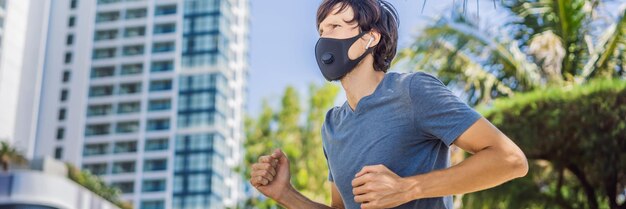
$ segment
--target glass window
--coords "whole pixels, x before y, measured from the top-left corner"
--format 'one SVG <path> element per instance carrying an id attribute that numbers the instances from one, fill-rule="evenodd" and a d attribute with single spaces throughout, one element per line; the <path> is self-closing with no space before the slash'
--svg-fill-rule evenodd
<path id="1" fill-rule="evenodd" d="M 183 177 L 181 176 L 175 176 L 173 182 L 174 180 L 173 188 L 173 192 L 178 193 L 178 192 L 182 192 L 184 187 L 183 182 Z"/>
<path id="2" fill-rule="evenodd" d="M 142 8 L 138 9 L 132 9 L 126 10 L 126 14 L 125 19 L 137 19 L 146 17 L 147 13 L 147 9 L 145 8 Z"/>
<path id="3" fill-rule="evenodd" d="M 66 118 L 66 116 L 67 112 L 65 108 L 61 108 L 60 110 L 59 108 L 58 116 L 58 120 L 61 121 L 65 120 Z"/>
<path id="4" fill-rule="evenodd" d="M 184 12 L 185 14 L 196 13 L 201 13 L 214 12 L 219 10 L 219 2 L 216 0 L 186 0 L 185 3 Z"/>
<path id="5" fill-rule="evenodd" d="M 128 161 L 124 162 L 117 162 L 113 163 L 112 173 L 114 174 L 127 173 L 134 173 L 135 171 L 135 162 L 133 161 Z"/>
<path id="6" fill-rule="evenodd" d="M 101 105 L 89 105 L 87 111 L 87 116 L 103 116 L 108 115 L 112 113 L 112 105 L 110 104 L 103 104 Z"/>
<path id="7" fill-rule="evenodd" d="M 185 167 L 184 161 L 184 157 L 180 155 L 177 155 L 175 159 L 174 165 L 175 167 L 175 171 L 183 171 Z"/>
<path id="8" fill-rule="evenodd" d="M 176 27 L 174 23 L 166 23 L 164 24 L 156 24 L 154 27 L 154 34 L 164 34 L 171 33 L 175 32 Z"/>
<path id="9" fill-rule="evenodd" d="M 153 159 L 149 160 L 145 160 L 144 163 L 144 171 L 162 171 L 167 169 L 167 160 L 165 159 Z"/>
<path id="10" fill-rule="evenodd" d="M 151 111 L 156 111 L 169 110 L 171 107 L 171 100 L 169 99 L 158 99 L 156 100 L 150 100 L 148 110 Z"/>
<path id="11" fill-rule="evenodd" d="M 77 6 L 77 0 L 71 0 L 70 5 L 70 9 L 75 9 Z"/>
<path id="12" fill-rule="evenodd" d="M 174 14 L 177 12 L 177 8 L 175 4 L 171 4 L 173 5 L 161 5 L 156 7 L 155 12 L 155 16 L 168 15 Z"/>
<path id="13" fill-rule="evenodd" d="M 58 140 L 62 140 L 64 137 L 65 129 L 63 128 L 57 128 L 56 135 L 56 139 Z"/>
<path id="14" fill-rule="evenodd" d="M 199 113 L 179 113 L 179 116 L 177 117 L 178 121 L 178 127 L 184 128 L 193 127 L 198 127 L 212 125 L 215 123 L 215 114 L 212 112 L 201 112 Z"/>
<path id="15" fill-rule="evenodd" d="M 195 52 L 202 51 L 206 51 L 217 50 L 218 36 L 213 34 L 210 34 L 206 35 L 198 35 L 191 37 L 189 37 L 184 39 L 183 48 L 183 52 L 193 51 Z"/>
<path id="16" fill-rule="evenodd" d="M 69 96 L 69 91 L 67 89 L 63 89 L 61 92 L 60 99 L 60 101 L 67 101 L 67 100 Z"/>
<path id="17" fill-rule="evenodd" d="M 226 176 L 228 169 L 227 165 L 225 164 L 225 160 L 219 155 L 214 155 L 216 154 L 212 155 L 212 161 L 211 159 L 212 165 L 211 169 L 215 172 L 214 173 L 220 174 L 222 176 Z"/>
<path id="18" fill-rule="evenodd" d="M 72 34 L 68 34 L 66 37 L 66 45 L 68 45 L 68 46 L 73 44 L 74 40 L 74 35 Z"/>
<path id="19" fill-rule="evenodd" d="M 225 139 L 219 135 L 212 135 L 213 141 L 213 147 L 214 145 L 213 151 L 220 154 L 224 155 L 227 153 L 227 149 L 225 141 Z"/>
<path id="20" fill-rule="evenodd" d="M 137 82 L 133 82 L 135 83 L 126 83 L 120 84 L 120 88 L 119 89 L 118 94 L 122 95 L 125 94 L 133 94 L 140 93 L 141 91 L 141 83 Z"/>
<path id="21" fill-rule="evenodd" d="M 96 163 L 94 164 L 84 164 L 82 167 L 83 170 L 87 170 L 88 171 L 92 174 L 97 175 L 103 175 L 107 173 L 107 167 L 108 167 L 106 163 Z"/>
<path id="22" fill-rule="evenodd" d="M 92 57 L 92 59 L 98 60 L 96 59 L 103 59 L 112 58 L 116 56 L 116 48 L 101 48 L 99 49 L 94 49 Z"/>
<path id="23" fill-rule="evenodd" d="M 130 121 L 128 122 L 118 122 L 116 125 L 116 133 L 134 133 L 138 131 L 139 127 L 139 122 L 137 121 Z"/>
<path id="24" fill-rule="evenodd" d="M 205 195 L 186 195 L 184 200 L 185 208 L 194 209 L 205 208 L 206 203 L 207 199 Z"/>
<path id="25" fill-rule="evenodd" d="M 122 114 L 135 113 L 140 111 L 140 102 L 121 102 L 123 103 L 119 103 L 118 106 L 117 112 L 118 114 Z"/>
<path id="26" fill-rule="evenodd" d="M 114 89 L 113 85 L 103 85 L 101 86 L 94 86 L 90 87 L 89 94 L 90 97 L 94 97 L 109 96 L 113 94 L 113 89 Z"/>
<path id="27" fill-rule="evenodd" d="M 211 174 L 211 191 L 214 191 L 214 194 L 224 197 L 228 196 L 230 189 L 230 188 L 225 185 L 223 179 L 217 175 L 213 174 L 212 176 Z"/>
<path id="28" fill-rule="evenodd" d="M 113 152 L 116 153 L 133 153 L 137 151 L 137 142 L 135 141 L 127 141 L 125 142 L 116 142 L 114 148 Z"/>
<path id="29" fill-rule="evenodd" d="M 152 52 L 155 53 L 173 52 L 175 49 L 174 43 L 173 41 L 169 41 L 167 42 L 157 42 L 153 44 Z"/>
<path id="30" fill-rule="evenodd" d="M 98 0 L 98 2 L 96 3 L 101 4 L 107 4 L 120 2 L 123 0 Z"/>
<path id="31" fill-rule="evenodd" d="M 191 102 L 189 108 L 194 109 L 206 109 L 213 108 L 215 105 L 215 93 L 207 92 L 202 92 L 204 93 L 191 94 L 189 98 Z"/>
<path id="32" fill-rule="evenodd" d="M 90 76 L 92 78 L 97 78 L 110 77 L 114 76 L 115 72 L 115 67 L 113 66 L 105 66 L 103 67 L 96 67 L 92 68 Z"/>
<path id="33" fill-rule="evenodd" d="M 69 71 L 65 71 L 63 72 L 62 81 L 64 83 L 66 83 L 70 81 L 71 72 Z"/>
<path id="34" fill-rule="evenodd" d="M 97 23 L 108 22 L 116 21 L 119 19 L 120 13 L 119 11 L 113 11 L 109 12 L 99 12 L 96 16 L 96 21 Z"/>
<path id="35" fill-rule="evenodd" d="M 141 63 L 136 63 L 134 64 L 126 64 L 122 65 L 120 75 L 126 75 L 141 74 L 143 70 L 143 64 Z"/>
<path id="36" fill-rule="evenodd" d="M 208 183 L 209 185 L 208 179 L 205 174 L 193 174 L 188 176 L 188 180 L 187 185 L 188 191 L 193 192 L 195 192 L 204 191 L 208 189 Z"/>
<path id="37" fill-rule="evenodd" d="M 109 152 L 109 147 L 107 143 L 102 143 L 98 144 L 86 144 L 83 150 L 83 155 L 86 156 L 102 155 L 110 153 Z"/>
<path id="38" fill-rule="evenodd" d="M 212 141 L 213 137 L 213 135 L 205 134 L 197 134 L 195 135 L 190 135 L 189 138 L 189 148 L 192 150 L 205 150 L 211 148 Z"/>
<path id="39" fill-rule="evenodd" d="M 184 26 L 183 30 L 185 34 L 190 33 L 194 33 L 209 32 L 214 31 L 218 29 L 218 19 L 216 16 L 212 15 L 209 15 L 205 16 L 194 16 L 186 17 L 186 21 L 184 21 Z M 192 29 L 192 23 L 191 25 L 192 21 L 194 23 Z"/>
<path id="40" fill-rule="evenodd" d="M 194 171 L 202 170 L 206 170 L 210 168 L 210 159 L 207 153 L 198 153 L 196 154 L 192 154 L 188 155 L 188 165 L 187 170 Z"/>
<path id="41" fill-rule="evenodd" d="M 142 191 L 145 192 L 152 192 L 165 191 L 165 189 L 166 181 L 163 179 L 156 179 L 154 180 L 144 180 L 143 182 L 143 186 Z"/>
<path id="42" fill-rule="evenodd" d="M 181 151 L 186 149 L 186 136 L 178 136 L 175 142 L 175 145 L 176 151 Z"/>
<path id="43" fill-rule="evenodd" d="M 72 54 L 71 52 L 67 52 L 65 53 L 64 62 L 66 64 L 68 64 L 72 62 Z"/>
<path id="44" fill-rule="evenodd" d="M 111 186 L 114 187 L 118 188 L 121 192 L 121 193 L 126 194 L 133 193 L 134 191 L 134 182 L 132 181 L 125 181 L 123 182 L 115 182 L 111 183 Z"/>
<path id="45" fill-rule="evenodd" d="M 116 29 L 111 29 L 109 30 L 100 30 L 96 31 L 94 35 L 94 39 L 95 41 L 106 40 L 112 40 L 117 38 L 118 30 Z"/>
<path id="46" fill-rule="evenodd" d="M 145 27 L 143 26 L 139 26 L 141 27 L 129 27 L 124 30 L 124 37 L 128 38 L 135 37 L 141 37 L 145 35 Z"/>
<path id="47" fill-rule="evenodd" d="M 70 28 L 75 26 L 76 18 L 74 16 L 70 16 L 68 20 L 68 27 L 70 27 Z"/>
<path id="48" fill-rule="evenodd" d="M 145 151 L 150 151 L 167 150 L 169 145 L 169 140 L 166 138 L 161 138 L 157 139 L 150 139 L 146 141 L 145 146 Z"/>
<path id="49" fill-rule="evenodd" d="M 167 119 L 152 119 L 148 121 L 147 128 L 146 126 L 147 131 L 156 131 L 165 130 L 169 130 L 169 128 L 170 120 L 166 118 Z"/>
<path id="50" fill-rule="evenodd" d="M 163 200 L 145 200 L 141 202 L 141 206 L 140 209 L 163 209 L 165 208 L 164 204 L 165 205 Z"/>
<path id="51" fill-rule="evenodd" d="M 123 55 L 126 56 L 131 56 L 140 55 L 144 54 L 144 46 L 142 45 L 134 45 L 130 46 L 124 46 L 123 49 Z"/>
<path id="52" fill-rule="evenodd" d="M 201 54 L 189 55 L 183 56 L 182 62 L 182 66 L 192 68 L 190 67 L 204 66 L 211 65 L 215 65 L 217 61 L 217 55 L 214 53 L 203 53 L 205 54 Z"/>
<path id="53" fill-rule="evenodd" d="M 171 71 L 174 69 L 174 65 L 172 60 L 168 60 L 164 61 L 154 61 L 152 62 L 150 71 L 153 72 L 162 72 Z"/>
<path id="54" fill-rule="evenodd" d="M 164 91 L 171 90 L 172 88 L 172 81 L 170 80 L 153 80 L 155 81 L 151 81 L 150 84 L 149 90 L 152 92 L 159 91 Z"/>
<path id="55" fill-rule="evenodd" d="M 61 159 L 63 155 L 63 148 L 61 147 L 57 147 L 55 148 L 54 157 L 56 159 Z"/>

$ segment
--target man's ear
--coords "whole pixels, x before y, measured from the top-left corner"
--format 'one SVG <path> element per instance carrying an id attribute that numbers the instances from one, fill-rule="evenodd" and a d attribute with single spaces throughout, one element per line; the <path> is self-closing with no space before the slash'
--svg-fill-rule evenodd
<path id="1" fill-rule="evenodd" d="M 372 48 L 376 46 L 380 42 L 381 34 L 377 31 L 373 29 L 365 36 L 363 37 L 365 38 L 367 42 L 366 44 L 369 43 L 372 38 L 374 38 L 369 45 L 368 49 L 369 48 Z"/>

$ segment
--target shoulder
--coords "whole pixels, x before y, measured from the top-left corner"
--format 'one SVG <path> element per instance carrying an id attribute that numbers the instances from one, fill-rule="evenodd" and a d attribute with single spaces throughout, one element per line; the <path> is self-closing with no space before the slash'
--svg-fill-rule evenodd
<path id="1" fill-rule="evenodd" d="M 423 72 L 414 72 L 416 73 L 411 73 L 410 78 L 410 86 L 413 88 L 427 87 L 436 86 L 445 86 L 438 78 L 431 74 Z"/>
<path id="2" fill-rule="evenodd" d="M 449 91 L 447 87 L 436 77 L 428 73 L 422 72 L 400 73 L 390 72 L 388 76 L 392 82 L 387 82 L 388 88 L 401 90 L 401 95 L 406 98 L 417 98 L 427 96 L 434 93 L 440 93 L 443 91 Z"/>
<path id="3" fill-rule="evenodd" d="M 440 97 L 446 95 L 451 95 L 452 93 L 444 83 L 439 79 L 433 75 L 428 73 L 422 72 L 414 72 L 416 73 L 411 73 L 410 80 L 408 85 L 408 89 L 409 95 L 411 99 L 417 99 L 421 98 L 423 99 L 427 98 Z"/>
<path id="4" fill-rule="evenodd" d="M 428 73 L 422 72 L 400 73 L 393 72 L 389 72 L 389 78 L 394 82 L 388 82 L 392 85 L 396 85 L 396 87 L 401 87 L 411 89 L 424 87 L 437 86 L 444 86 L 444 84 L 435 76 Z"/>

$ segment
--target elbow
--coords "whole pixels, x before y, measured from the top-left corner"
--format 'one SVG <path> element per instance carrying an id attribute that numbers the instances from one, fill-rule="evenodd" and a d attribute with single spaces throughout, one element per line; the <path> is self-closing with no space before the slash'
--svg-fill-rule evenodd
<path id="1" fill-rule="evenodd" d="M 526 176 L 529 170 L 529 166 L 528 161 L 526 157 L 520 149 L 519 151 L 515 153 L 510 155 L 507 159 L 508 159 L 511 170 L 511 174 L 513 175 L 513 178 L 520 178 Z"/>

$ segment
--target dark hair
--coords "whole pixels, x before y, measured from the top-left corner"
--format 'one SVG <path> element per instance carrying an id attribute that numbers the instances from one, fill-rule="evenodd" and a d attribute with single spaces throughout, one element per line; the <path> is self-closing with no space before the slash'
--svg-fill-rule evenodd
<path id="1" fill-rule="evenodd" d="M 317 28 L 319 29 L 320 23 L 332 12 L 335 5 L 340 4 L 339 13 L 350 7 L 354 13 L 354 18 L 348 22 L 352 23 L 356 21 L 362 32 L 363 31 L 375 30 L 381 34 L 380 40 L 373 50 L 374 64 L 374 69 L 380 71 L 386 72 L 390 67 L 391 62 L 396 55 L 398 35 L 398 30 L 399 22 L 397 13 L 394 7 L 388 2 L 384 0 L 324 0 L 319 7 L 317 13 Z"/>

